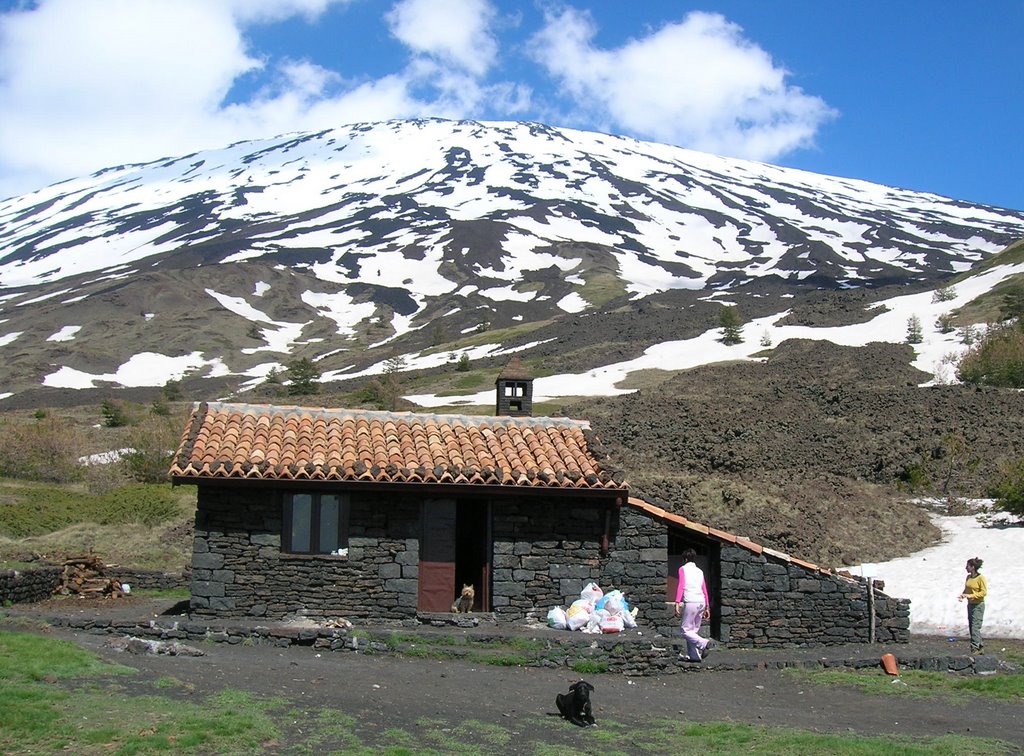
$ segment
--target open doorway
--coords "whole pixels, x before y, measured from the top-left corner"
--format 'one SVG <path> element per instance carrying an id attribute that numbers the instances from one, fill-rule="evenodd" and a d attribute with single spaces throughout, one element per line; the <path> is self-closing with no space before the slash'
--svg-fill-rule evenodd
<path id="1" fill-rule="evenodd" d="M 669 527 L 668 536 L 668 557 L 665 601 L 674 602 L 678 584 L 678 572 L 683 563 L 682 554 L 687 548 L 692 548 L 696 553 L 695 563 L 704 573 L 711 606 L 710 632 L 712 637 L 720 638 L 721 619 L 720 614 L 720 547 L 716 542 L 697 539 L 681 530 Z"/>
<path id="2" fill-rule="evenodd" d="M 491 575 L 491 560 L 490 503 L 485 500 L 467 500 L 442 499 L 424 501 L 421 511 L 421 535 L 417 609 L 426 612 L 449 612 L 463 585 L 473 585 L 475 592 L 473 611 L 490 611 Z"/>
<path id="3" fill-rule="evenodd" d="M 489 611 L 491 607 L 490 602 L 490 561 L 491 543 L 489 502 L 485 501 L 460 500 L 457 504 L 456 523 L 456 590 L 460 592 L 463 585 L 472 585 L 475 590 L 475 599 L 472 611 Z"/>

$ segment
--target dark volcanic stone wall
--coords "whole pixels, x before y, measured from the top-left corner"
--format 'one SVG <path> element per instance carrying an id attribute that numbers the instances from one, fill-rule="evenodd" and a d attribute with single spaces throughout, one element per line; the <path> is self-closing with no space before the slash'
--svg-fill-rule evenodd
<path id="1" fill-rule="evenodd" d="M 251 487 L 202 487 L 196 520 L 191 591 L 191 612 L 197 616 L 282 618 L 290 616 L 375 622 L 417 621 L 420 501 L 413 497 L 384 495 L 352 497 L 348 556 L 291 555 L 280 552 L 281 510 L 279 494 Z M 497 620 L 513 622 L 532 616 L 541 619 L 552 606 L 568 606 L 592 580 L 606 592 L 617 588 L 638 611 L 637 624 L 671 635 L 678 635 L 678 622 L 666 597 L 668 526 L 629 506 L 618 509 L 609 501 L 525 498 L 493 502 L 492 610 Z M 870 637 L 866 585 L 727 544 L 720 548 L 720 639 L 730 645 L 760 647 L 865 641 Z M 908 639 L 909 603 L 879 595 L 875 604 L 877 641 L 904 642 Z M 608 554 L 601 553 L 606 528 L 610 536 Z"/>
<path id="2" fill-rule="evenodd" d="M 51 566 L 22 571 L 18 570 L 0 570 L 0 605 L 8 603 L 24 603 L 42 601 L 49 598 L 60 584 L 63 572 L 63 568 L 59 566 Z"/>
<path id="3" fill-rule="evenodd" d="M 638 623 L 649 623 L 665 613 L 664 600 L 667 534 L 664 527 L 628 508 L 617 510 L 610 503 L 584 504 L 560 506 L 556 503 L 525 501 L 495 508 L 493 527 L 494 540 L 493 609 L 498 619 L 512 621 L 534 613 L 543 616 L 553 606 L 567 606 L 580 597 L 581 590 L 591 581 L 607 592 L 614 589 L 622 591 L 630 605 L 639 607 Z M 607 515 L 611 538 L 607 556 L 600 553 Z"/>
<path id="4" fill-rule="evenodd" d="M 731 646 L 752 647 L 772 647 L 807 644 L 828 645 L 869 641 L 871 629 L 867 582 L 826 574 L 735 546 L 723 546 L 721 550 L 721 579 L 720 584 L 721 640 Z M 904 643 L 909 640 L 909 600 L 887 597 L 875 590 L 875 641 Z"/>
<path id="5" fill-rule="evenodd" d="M 194 614 L 216 616 L 253 616 L 275 618 L 296 615 L 317 618 L 347 618 L 404 619 L 415 613 L 417 595 L 419 502 L 408 498 L 380 499 L 352 498 L 348 556 L 281 554 L 281 500 L 276 492 L 246 487 L 202 487 L 198 498 L 193 559 L 191 610 Z"/>

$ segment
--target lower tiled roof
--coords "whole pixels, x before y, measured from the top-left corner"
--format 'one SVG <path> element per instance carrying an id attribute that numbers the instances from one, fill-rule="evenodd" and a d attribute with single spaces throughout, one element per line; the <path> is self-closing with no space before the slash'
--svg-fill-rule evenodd
<path id="1" fill-rule="evenodd" d="M 811 571 L 852 581 L 852 576 L 836 573 L 829 569 L 797 558 L 754 542 L 746 538 L 699 523 L 656 506 L 639 498 L 628 497 L 627 504 L 646 513 L 650 516 L 663 522 L 670 523 L 720 542 L 732 544 L 757 554 L 765 554 L 781 561 L 791 563 Z"/>
<path id="2" fill-rule="evenodd" d="M 561 418 L 519 418 L 363 411 L 211 402 L 196 405 L 188 422 L 169 474 L 178 479 L 226 479 L 306 480 L 489 485 L 625 491 L 627 486 L 621 473 L 607 469 L 600 443 L 586 422 Z"/>

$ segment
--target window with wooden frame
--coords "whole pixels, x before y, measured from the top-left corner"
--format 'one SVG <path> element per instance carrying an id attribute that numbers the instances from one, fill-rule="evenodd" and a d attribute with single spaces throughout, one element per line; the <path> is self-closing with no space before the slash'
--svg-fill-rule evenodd
<path id="1" fill-rule="evenodd" d="M 336 554 L 348 548 L 349 508 L 349 496 L 337 494 L 302 492 L 285 494 L 283 498 L 283 518 L 282 551 L 287 553 L 308 554 Z"/>

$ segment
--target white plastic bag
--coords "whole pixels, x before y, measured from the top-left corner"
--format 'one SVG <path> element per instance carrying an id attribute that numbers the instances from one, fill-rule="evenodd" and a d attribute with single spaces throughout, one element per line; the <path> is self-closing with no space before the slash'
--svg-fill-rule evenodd
<path id="1" fill-rule="evenodd" d="M 604 596 L 602 589 L 595 583 L 592 582 L 587 584 L 581 592 L 581 598 L 587 599 L 595 604 Z"/>
<path id="2" fill-rule="evenodd" d="M 615 633 L 622 632 L 624 625 L 624 621 L 622 615 L 610 615 L 601 620 L 600 624 L 600 628 L 603 633 Z"/>
<path id="3" fill-rule="evenodd" d="M 568 628 L 568 618 L 564 609 L 557 606 L 550 609 L 547 616 L 547 622 L 548 626 L 555 629 L 564 630 Z"/>
<path id="4" fill-rule="evenodd" d="M 577 630 L 585 626 L 588 622 L 590 617 L 593 612 L 593 605 L 588 599 L 578 599 L 570 606 L 567 612 L 567 622 L 570 630 Z"/>

